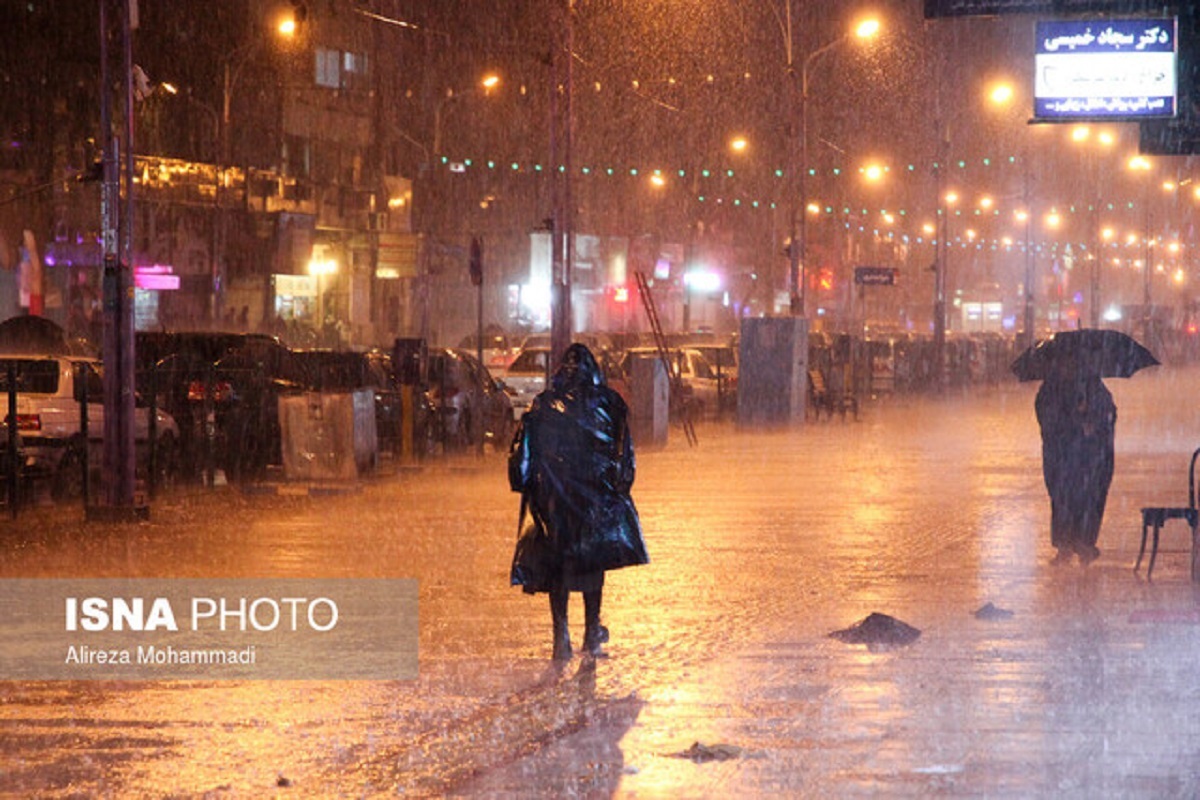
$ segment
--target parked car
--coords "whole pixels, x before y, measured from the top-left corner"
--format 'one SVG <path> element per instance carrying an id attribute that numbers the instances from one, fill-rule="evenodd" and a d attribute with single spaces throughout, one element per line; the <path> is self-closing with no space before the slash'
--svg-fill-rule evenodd
<path id="1" fill-rule="evenodd" d="M 684 393 L 683 401 L 690 406 L 691 413 L 695 416 L 716 413 L 722 402 L 729 403 L 728 397 L 733 397 L 736 404 L 735 385 L 731 377 L 723 374 L 719 377 L 715 369 L 700 350 L 690 347 L 672 348 L 668 352 L 672 367 L 672 379 L 681 378 Z M 658 357 L 658 350 L 654 347 L 634 347 L 626 351 L 621 361 L 622 371 L 627 379 L 631 372 L 633 358 L 638 357 Z"/>
<path id="2" fill-rule="evenodd" d="M 512 338 L 502 333 L 485 333 L 483 337 L 483 361 L 490 371 L 497 372 L 502 371 L 507 368 L 520 352 L 519 341 Z M 473 354 L 478 352 L 478 338 L 474 333 L 463 338 L 460 342 L 457 349 Z"/>
<path id="3" fill-rule="evenodd" d="M 139 360 L 139 377 L 147 392 L 153 392 L 158 404 L 179 421 L 185 467 L 194 475 L 209 467 L 222 469 L 230 478 L 261 474 L 269 465 L 282 463 L 278 400 L 281 395 L 304 391 L 308 386 L 306 373 L 292 351 L 274 337 L 261 334 L 235 334 L 224 332 L 188 332 L 141 335 L 146 350 Z"/>
<path id="4" fill-rule="evenodd" d="M 528 410 L 533 398 L 545 388 L 550 351 L 549 347 L 531 347 L 523 349 L 504 373 L 503 383 L 512 401 L 514 419 L 518 419 Z"/>
<path id="5" fill-rule="evenodd" d="M 601 353 L 614 350 L 615 348 L 611 337 L 606 334 L 596 333 L 576 332 L 571 335 L 571 342 L 585 344 L 598 359 Z M 547 333 L 528 334 L 522 341 L 519 348 L 521 351 L 534 348 L 551 348 L 551 335 Z"/>
<path id="6" fill-rule="evenodd" d="M 55 499 L 80 496 L 85 456 L 91 468 L 98 471 L 102 460 L 105 411 L 101 362 L 95 358 L 58 355 L 0 354 L 0 396 L 7 417 L 10 368 L 16 391 L 16 425 L 20 435 L 23 476 L 34 480 L 49 479 Z M 178 467 L 179 430 L 172 416 L 159 408 L 154 415 L 156 481 L 162 482 L 173 478 Z M 150 462 L 150 409 L 137 394 L 133 420 L 137 463 L 145 476 Z M 87 398 L 87 432 L 85 445 L 82 403 Z"/>
<path id="7" fill-rule="evenodd" d="M 379 350 L 364 351 L 296 350 L 294 354 L 306 375 L 306 383 L 312 390 L 322 392 L 349 392 L 359 390 L 370 390 L 374 397 L 375 419 L 379 453 L 400 454 L 403 431 L 403 409 L 402 396 L 393 371 L 390 354 Z"/>
<path id="8" fill-rule="evenodd" d="M 718 408 L 723 411 L 736 410 L 737 401 L 738 361 L 738 352 L 736 347 L 727 344 L 705 343 L 697 343 L 686 347 L 699 351 L 711 367 L 713 372 L 718 379 L 719 403 Z"/>
<path id="9" fill-rule="evenodd" d="M 447 447 L 463 447 L 481 440 L 491 443 L 494 447 L 507 447 L 511 438 L 514 425 L 512 402 L 502 386 L 472 354 L 446 348 L 430 349 L 428 360 L 427 393 L 437 416 L 436 428 Z"/>

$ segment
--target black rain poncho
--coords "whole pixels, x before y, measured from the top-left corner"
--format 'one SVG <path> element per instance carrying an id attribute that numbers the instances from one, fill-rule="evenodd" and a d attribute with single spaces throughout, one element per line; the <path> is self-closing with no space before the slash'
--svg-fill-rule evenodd
<path id="1" fill-rule="evenodd" d="M 638 517 L 630 492 L 635 473 L 635 458 L 627 421 L 628 411 L 621 396 L 605 384 L 604 377 L 589 349 L 576 343 L 568 349 L 562 364 L 552 377 L 550 387 L 535 397 L 514 438 L 509 458 L 509 477 L 512 490 L 524 493 L 533 519 L 544 527 L 562 561 L 563 585 L 572 590 L 588 590 L 605 571 L 649 562 Z"/>

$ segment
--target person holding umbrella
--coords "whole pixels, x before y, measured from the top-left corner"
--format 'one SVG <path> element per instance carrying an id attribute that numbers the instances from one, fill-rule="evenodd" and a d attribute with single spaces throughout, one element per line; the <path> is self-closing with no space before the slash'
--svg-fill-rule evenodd
<path id="1" fill-rule="evenodd" d="M 1114 468 L 1115 404 L 1102 377 L 1128 377 L 1142 368 L 1159 362 L 1138 342 L 1120 331 L 1084 329 L 1062 332 L 1026 350 L 1013 364 L 1013 372 L 1022 380 L 1043 380 L 1034 404 L 1042 438 L 1043 476 L 1051 501 L 1051 543 L 1056 549 L 1055 564 L 1067 563 L 1075 555 L 1085 567 L 1100 555 L 1097 542 Z"/>
<path id="2" fill-rule="evenodd" d="M 1067 563 L 1074 554 L 1086 566 L 1101 554 L 1096 545 L 1114 467 L 1114 444 L 1116 408 L 1111 394 L 1098 376 L 1072 374 L 1062 370 L 1044 380 L 1036 397 L 1035 408 L 1042 436 L 1043 476 L 1051 501 L 1051 543 L 1058 550 L 1053 563 Z"/>

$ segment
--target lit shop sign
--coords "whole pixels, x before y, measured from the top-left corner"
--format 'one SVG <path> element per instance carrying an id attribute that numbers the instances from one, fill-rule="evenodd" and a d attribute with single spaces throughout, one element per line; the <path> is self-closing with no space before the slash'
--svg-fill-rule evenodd
<path id="1" fill-rule="evenodd" d="M 1036 119 L 1046 121 L 1109 120 L 1173 117 L 1176 112 L 1177 68 L 1176 45 L 1176 24 L 1174 19 L 1127 19 L 1123 20 L 1049 21 L 1036 23 L 1034 114 Z"/>
<path id="2" fill-rule="evenodd" d="M 165 291 L 178 290 L 180 286 L 180 277 L 173 274 L 173 268 L 168 265 L 145 265 L 134 267 L 134 284 L 136 288 L 146 290 Z"/>

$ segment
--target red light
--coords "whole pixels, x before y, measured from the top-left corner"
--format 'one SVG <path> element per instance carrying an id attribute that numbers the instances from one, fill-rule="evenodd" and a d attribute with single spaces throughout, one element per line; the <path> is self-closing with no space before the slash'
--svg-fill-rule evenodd
<path id="1" fill-rule="evenodd" d="M 34 414 L 18 414 L 16 418 L 17 420 L 17 429 L 23 431 L 41 431 L 40 415 Z"/>
<path id="2" fill-rule="evenodd" d="M 832 271 L 828 269 L 821 269 L 818 274 L 818 288 L 823 291 L 832 291 L 835 283 Z"/>
<path id="3" fill-rule="evenodd" d="M 624 303 L 628 302 L 629 296 L 629 291 L 627 286 L 617 286 L 614 290 L 614 302 L 620 303 Z"/>
<path id="4" fill-rule="evenodd" d="M 1192 322 L 1187 325 L 1186 332 L 1190 335 L 1194 335 L 1197 333 L 1198 329 L 1197 323 Z"/>
<path id="5" fill-rule="evenodd" d="M 232 387 L 230 383 L 222 381 L 214 384 L 213 389 L 213 398 L 214 402 L 222 402 L 231 399 L 232 395 Z M 189 383 L 188 390 L 188 400 L 195 402 L 203 402 L 205 395 L 205 383 L 200 380 L 194 380 Z"/>

